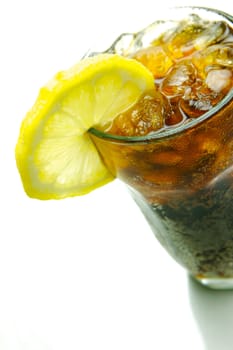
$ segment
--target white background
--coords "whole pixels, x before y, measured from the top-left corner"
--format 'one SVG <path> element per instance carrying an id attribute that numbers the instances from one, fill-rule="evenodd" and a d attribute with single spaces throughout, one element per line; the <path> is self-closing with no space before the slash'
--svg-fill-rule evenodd
<path id="1" fill-rule="evenodd" d="M 214 292 L 199 286 L 188 278 L 185 271 L 168 256 L 159 245 L 144 219 L 123 185 L 116 181 L 86 196 L 58 201 L 40 201 L 30 199 L 24 194 L 14 160 L 14 150 L 22 118 L 33 103 L 40 88 L 58 71 L 76 63 L 86 50 L 102 40 L 108 34 L 113 40 L 119 32 L 141 29 L 144 24 L 151 22 L 158 6 L 173 5 L 198 5 L 215 7 L 233 13 L 229 0 L 207 1 L 130 1 L 76 0 L 39 0 L 7 0 L 0 3 L 0 104 L 1 108 L 0 125 L 0 306 L 0 350 L 88 350 L 93 349 L 110 350 L 168 350 L 172 349 L 187 350 L 233 350 L 233 292 Z"/>

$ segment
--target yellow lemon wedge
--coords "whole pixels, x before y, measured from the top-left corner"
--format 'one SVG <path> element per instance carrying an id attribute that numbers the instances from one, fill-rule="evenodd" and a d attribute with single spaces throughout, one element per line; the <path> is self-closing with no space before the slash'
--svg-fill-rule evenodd
<path id="1" fill-rule="evenodd" d="M 113 180 L 113 176 L 103 163 L 99 154 L 88 133 L 89 129 L 98 124 L 104 124 L 112 120 L 120 113 L 132 106 L 145 91 L 153 89 L 154 83 L 152 74 L 140 63 L 135 60 L 112 54 L 102 54 L 84 59 L 68 70 L 60 72 L 45 86 L 41 89 L 35 103 L 26 116 L 22 123 L 16 149 L 16 161 L 25 191 L 31 197 L 41 199 L 59 199 L 67 197 L 86 194 L 92 190 Z"/>

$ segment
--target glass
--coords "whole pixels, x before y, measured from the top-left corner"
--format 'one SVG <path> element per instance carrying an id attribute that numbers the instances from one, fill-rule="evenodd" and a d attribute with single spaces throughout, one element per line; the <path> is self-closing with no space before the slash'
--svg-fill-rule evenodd
<path id="1" fill-rule="evenodd" d="M 233 288 L 233 102 L 231 90 L 217 105 L 201 116 L 186 123 L 144 136 L 115 136 L 93 128 L 89 132 L 105 163 L 112 173 L 127 185 L 133 197 L 148 221 L 157 238 L 170 255 L 179 263 L 196 279 L 201 283 L 212 288 L 222 289 Z M 170 28 L 174 23 L 173 19 L 177 20 L 186 18 L 190 13 L 198 15 L 208 20 L 224 21 L 232 27 L 233 19 L 230 15 L 211 9 L 192 7 L 171 8 L 166 13 L 152 24 L 139 32 L 122 34 L 105 52 L 116 53 L 123 55 L 131 55 L 141 48 L 147 47 L 149 43 L 161 33 Z"/>

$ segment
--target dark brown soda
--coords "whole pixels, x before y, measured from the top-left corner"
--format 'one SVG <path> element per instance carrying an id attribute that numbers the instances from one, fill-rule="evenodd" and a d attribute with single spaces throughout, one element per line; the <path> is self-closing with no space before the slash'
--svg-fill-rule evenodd
<path id="1" fill-rule="evenodd" d="M 140 50 L 132 56 L 151 69 L 155 77 L 155 90 L 144 95 L 137 104 L 117 117 L 104 131 L 111 134 L 103 138 L 92 132 L 92 137 L 105 163 L 112 173 L 127 184 L 135 200 L 139 205 L 160 242 L 174 258 L 194 275 L 204 277 L 233 277 L 233 102 L 232 97 L 222 103 L 225 96 L 230 93 L 233 85 L 233 57 L 232 30 L 225 22 L 203 22 L 198 17 L 178 22 L 176 29 L 155 39 L 150 47 Z M 126 139 L 133 136 L 143 136 L 142 139 Z M 209 118 L 202 117 L 215 108 Z M 122 139 L 110 135 L 126 136 Z M 163 57 L 163 63 L 158 59 Z M 163 136 L 168 130 L 168 136 Z"/>

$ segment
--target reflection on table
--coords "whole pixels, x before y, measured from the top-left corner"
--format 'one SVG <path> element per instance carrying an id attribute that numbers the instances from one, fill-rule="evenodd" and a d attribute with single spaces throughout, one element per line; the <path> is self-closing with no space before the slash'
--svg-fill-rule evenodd
<path id="1" fill-rule="evenodd" d="M 204 287 L 190 277 L 189 280 L 189 292 L 190 302 L 193 314 L 202 335 L 205 346 L 205 350 L 233 350 L 233 291 L 222 291 L 212 290 L 206 287 Z"/>

